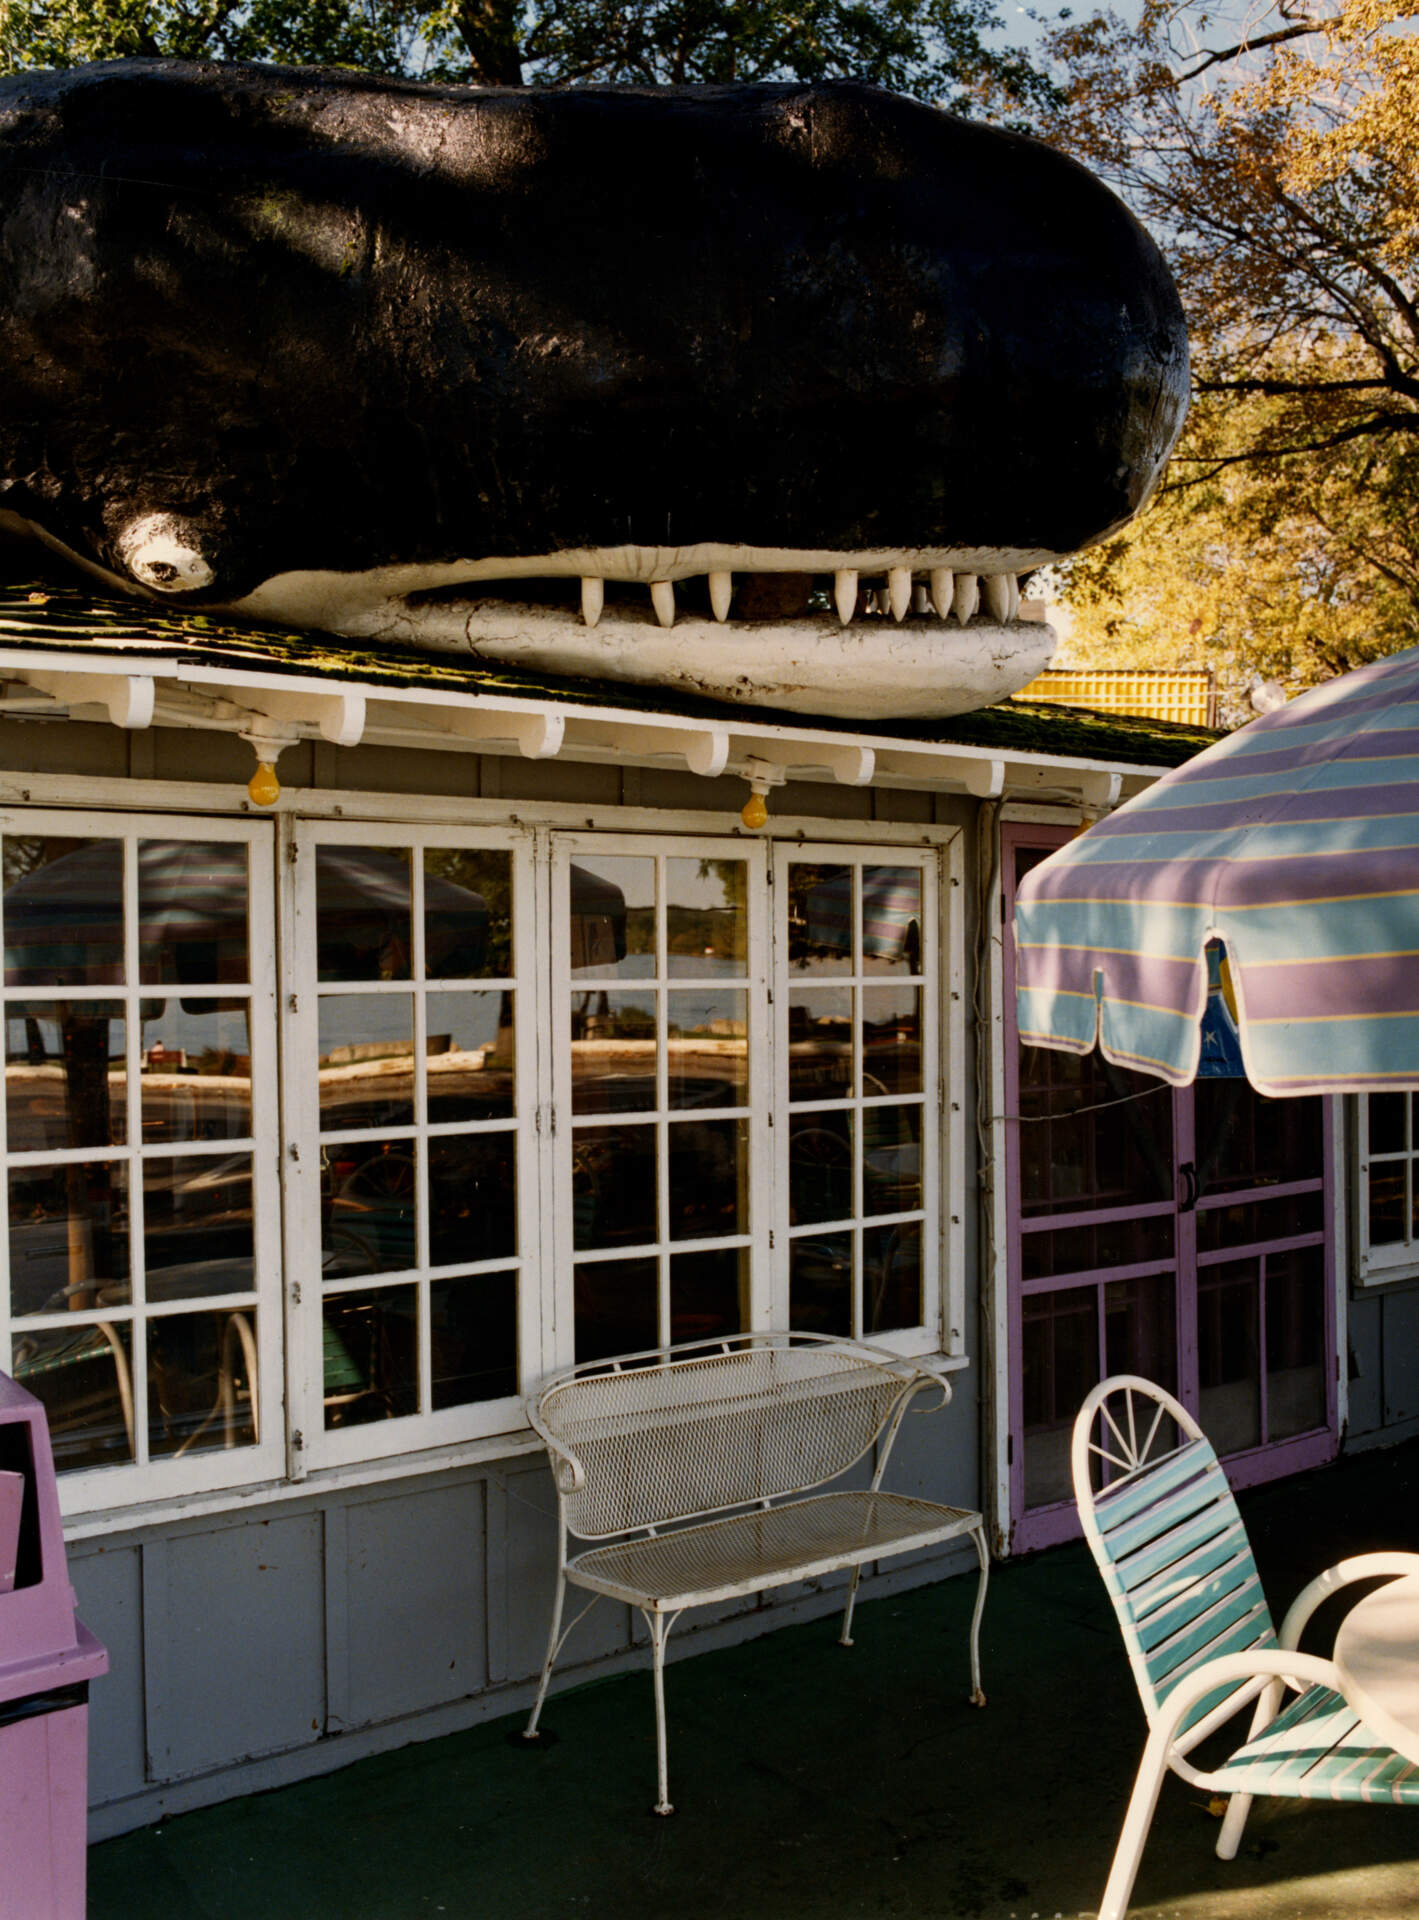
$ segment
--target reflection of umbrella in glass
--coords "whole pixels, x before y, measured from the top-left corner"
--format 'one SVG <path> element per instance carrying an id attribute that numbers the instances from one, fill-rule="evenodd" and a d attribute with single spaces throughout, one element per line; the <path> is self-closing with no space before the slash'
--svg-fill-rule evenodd
<path id="1" fill-rule="evenodd" d="M 921 871 L 917 868 L 875 866 L 862 869 L 863 957 L 897 959 L 905 953 L 910 957 L 919 949 L 921 906 Z M 838 868 L 809 892 L 806 906 L 807 936 L 811 944 L 850 954 L 852 946 L 852 870 Z"/>
<path id="2" fill-rule="evenodd" d="M 1020 1039 L 1085 1054 L 1098 1042 L 1106 1059 L 1185 1085 L 1198 1068 L 1209 979 L 1208 942 L 1223 943 L 1225 963 L 1213 946 L 1214 1012 L 1234 1011 L 1246 1076 L 1266 1095 L 1295 1095 L 1419 1085 L 1419 649 L 1412 649 L 1336 679 L 1256 721 L 1173 772 L 1039 865 L 1020 884 L 1016 917 Z"/>
<path id="3" fill-rule="evenodd" d="M 140 972 L 155 983 L 210 984 L 246 976 L 247 847 L 243 841 L 139 841 Z M 6 984 L 103 984 L 120 980 L 123 948 L 123 873 L 120 841 L 96 838 L 26 874 L 5 890 L 3 907 Z M 399 938 L 407 943 L 411 888 L 408 858 L 379 848 L 330 844 L 318 848 L 321 917 L 339 922 L 341 933 L 361 950 L 378 949 Z M 424 879 L 431 959 L 444 971 L 456 953 L 462 971 L 477 972 L 482 964 L 490 915 L 481 895 L 430 873 Z"/>

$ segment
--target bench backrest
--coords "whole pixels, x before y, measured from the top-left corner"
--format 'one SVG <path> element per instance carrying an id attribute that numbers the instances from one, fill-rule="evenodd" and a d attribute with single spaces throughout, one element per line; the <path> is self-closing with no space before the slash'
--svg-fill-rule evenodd
<path id="1" fill-rule="evenodd" d="M 547 1386 L 533 1408 L 533 1422 L 554 1451 L 575 1464 L 576 1471 L 557 1474 L 568 1526 L 580 1538 L 603 1538 L 676 1519 L 696 1517 L 808 1490 L 842 1474 L 868 1451 L 900 1403 L 923 1383 L 909 1366 L 895 1367 L 851 1345 L 786 1345 L 780 1336 L 759 1335 L 682 1357 L 673 1349 L 612 1371 L 582 1371 Z"/>

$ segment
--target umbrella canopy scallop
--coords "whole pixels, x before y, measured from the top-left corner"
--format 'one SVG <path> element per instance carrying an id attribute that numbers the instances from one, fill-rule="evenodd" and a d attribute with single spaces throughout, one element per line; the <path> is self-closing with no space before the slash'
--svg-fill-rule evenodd
<path id="1" fill-rule="evenodd" d="M 1021 1041 L 1085 1053 L 1098 1044 L 1107 1059 L 1185 1085 L 1197 1073 L 1211 957 L 1215 985 L 1219 944 L 1247 1076 L 1265 1095 L 1293 1095 L 1419 1086 L 1419 652 L 1418 647 L 1349 673 L 1264 716 L 1172 772 L 1045 860 L 1020 885 L 1015 922 L 1018 1018 Z"/>

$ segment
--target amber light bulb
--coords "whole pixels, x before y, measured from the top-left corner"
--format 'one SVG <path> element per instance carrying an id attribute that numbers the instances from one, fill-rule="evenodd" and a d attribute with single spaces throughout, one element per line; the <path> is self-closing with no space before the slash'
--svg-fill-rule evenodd
<path id="1" fill-rule="evenodd" d="M 764 796 L 758 793 L 752 793 L 741 810 L 741 820 L 745 828 L 752 831 L 759 830 L 768 822 L 768 809 Z"/>
<path id="2" fill-rule="evenodd" d="M 248 784 L 248 796 L 254 805 L 265 807 L 273 806 L 280 797 L 281 788 L 272 762 L 260 761 Z"/>

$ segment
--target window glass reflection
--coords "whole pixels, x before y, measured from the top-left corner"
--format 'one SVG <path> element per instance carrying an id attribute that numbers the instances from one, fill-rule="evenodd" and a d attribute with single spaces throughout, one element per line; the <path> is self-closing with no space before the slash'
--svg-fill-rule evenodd
<path id="1" fill-rule="evenodd" d="M 853 1068 L 853 1024 L 854 990 L 849 987 L 808 988 L 792 987 L 789 993 L 788 1024 L 788 1050 L 789 1096 L 792 1102 L 850 1097 L 855 1091 Z"/>
<path id="2" fill-rule="evenodd" d="M 322 1268 L 327 1279 L 360 1274 L 404 1270 L 416 1261 L 417 1145 L 412 1139 L 389 1142 L 333 1142 L 322 1149 Z"/>
<path id="3" fill-rule="evenodd" d="M 864 1094 L 870 1096 L 921 1092 L 922 1086 L 921 1039 L 921 987 L 903 984 L 884 987 L 868 986 L 862 992 Z"/>
<path id="4" fill-rule="evenodd" d="M 411 977 L 412 933 L 412 888 L 410 851 L 402 847 L 383 848 L 326 844 L 316 849 L 316 901 L 317 973 L 322 982 L 405 980 Z"/>
<path id="5" fill-rule="evenodd" d="M 124 978 L 123 899 L 123 843 L 119 840 L 6 835 L 0 845 L 0 866 L 3 870 L 3 921 L 6 985 L 13 987 L 123 984 Z"/>
<path id="6" fill-rule="evenodd" d="M 517 1253 L 515 1136 L 510 1130 L 433 1137 L 429 1142 L 429 1261 L 435 1266 L 513 1256 Z"/>
<path id="7" fill-rule="evenodd" d="M 326 1132 L 412 1124 L 414 1117 L 414 1016 L 412 995 L 402 993 L 320 995 L 318 1083 L 321 1128 Z"/>
<path id="8" fill-rule="evenodd" d="M 51 1330 L 20 1330 L 15 1336 L 10 1366 L 13 1377 L 40 1401 L 45 1410 L 55 1465 L 60 1472 L 127 1464 L 134 1459 L 131 1329 L 124 1321 L 105 1320 L 94 1324 Z"/>
<path id="9" fill-rule="evenodd" d="M 251 1155 L 152 1157 L 143 1161 L 144 1239 L 147 1296 L 150 1301 L 166 1301 L 252 1290 L 254 1283 L 254 1256 Z"/>
<path id="10" fill-rule="evenodd" d="M 121 1145 L 126 1141 L 125 1019 L 120 1001 L 11 1001 L 6 1008 L 6 1130 L 9 1152 Z"/>
<path id="11" fill-rule="evenodd" d="M 850 1231 L 830 1234 L 797 1236 L 790 1243 L 790 1322 L 795 1329 L 843 1337 L 852 1336 L 853 1285 L 853 1236 Z"/>
<path id="12" fill-rule="evenodd" d="M 919 1222 L 905 1222 L 895 1226 L 868 1228 L 863 1233 L 863 1332 L 868 1335 L 916 1327 L 922 1323 L 922 1236 Z"/>
<path id="13" fill-rule="evenodd" d="M 247 926 L 249 885 L 247 845 L 243 842 L 144 841 L 138 844 L 139 978 L 145 982 L 206 986 L 245 982 L 249 977 Z"/>
<path id="14" fill-rule="evenodd" d="M 747 969 L 747 864 L 740 860 L 711 859 L 695 860 L 673 858 L 666 860 L 667 970 L 670 975 L 743 976 Z"/>
<path id="15" fill-rule="evenodd" d="M 130 1299 L 127 1168 L 122 1164 L 93 1162 L 13 1171 L 9 1174 L 9 1229 L 11 1312 L 16 1316 L 92 1309 L 125 1303 Z"/>
<path id="16" fill-rule="evenodd" d="M 428 848 L 423 849 L 424 891 L 425 975 L 431 979 L 470 978 L 509 978 L 513 971 L 512 861 L 509 852 L 486 849 Z"/>
<path id="17" fill-rule="evenodd" d="M 666 996 L 668 1104 L 673 1109 L 745 1105 L 748 1095 L 748 997 L 745 992 L 692 989 L 671 992 Z"/>
<path id="18" fill-rule="evenodd" d="M 506 1271 L 434 1280 L 430 1286 L 431 1404 L 435 1410 L 512 1396 L 518 1391 L 517 1273 Z"/>
<path id="19" fill-rule="evenodd" d="M 575 1270 L 575 1357 L 577 1363 L 654 1348 L 658 1342 L 658 1262 L 653 1256 L 626 1261 L 616 1260 L 579 1263 Z"/>
<path id="20" fill-rule="evenodd" d="M 510 991 L 429 993 L 426 997 L 426 1078 L 428 1119 L 436 1123 L 511 1118 L 515 1110 L 515 1053 L 514 994 Z"/>
<path id="21" fill-rule="evenodd" d="M 143 1138 L 146 1144 L 250 1137 L 252 1128 L 250 1037 L 245 1003 L 187 998 L 142 1003 L 141 1070 Z"/>
<path id="22" fill-rule="evenodd" d="M 255 1314 L 249 1308 L 238 1312 L 211 1311 L 154 1317 L 148 1324 L 148 1434 L 150 1454 L 155 1458 L 256 1444 L 258 1430 Z"/>
<path id="23" fill-rule="evenodd" d="M 795 973 L 809 977 L 853 972 L 853 868 L 846 866 L 790 861 L 788 868 L 788 938 L 789 964 Z"/>
<path id="24" fill-rule="evenodd" d="M 675 1121 L 668 1129 L 669 1184 L 669 1237 L 673 1240 L 700 1239 L 744 1233 L 748 1230 L 747 1179 L 747 1126 L 743 1120 Z"/>
<path id="25" fill-rule="evenodd" d="M 652 990 L 576 990 L 570 995 L 572 1106 L 575 1113 L 649 1111 L 657 1106 L 657 994 Z"/>
<path id="26" fill-rule="evenodd" d="M 789 1154 L 789 1195 L 791 1223 L 798 1225 L 849 1218 L 853 1212 L 853 1167 L 852 1114 L 844 1110 L 793 1115 L 790 1119 Z"/>
<path id="27" fill-rule="evenodd" d="M 863 1212 L 870 1215 L 918 1209 L 922 1203 L 921 1150 L 921 1106 L 915 1105 L 864 1108 L 863 1115 Z"/>
<path id="28" fill-rule="evenodd" d="M 339 1429 L 412 1414 L 418 1406 L 418 1292 L 413 1286 L 392 1286 L 330 1295 L 324 1302 L 323 1327 L 324 1407 L 326 1429 Z"/>
<path id="29" fill-rule="evenodd" d="M 656 1128 L 653 1124 L 578 1128 L 574 1134 L 572 1195 L 574 1246 L 578 1251 L 649 1243 L 657 1238 Z"/>
<path id="30" fill-rule="evenodd" d="M 593 859 L 582 858 L 571 867 L 569 879 L 569 939 L 571 974 L 588 978 L 647 978 L 655 973 L 656 932 L 655 861 L 644 856 L 598 856 Z"/>
<path id="31" fill-rule="evenodd" d="M 1023 1300 L 1022 1357 L 1025 1498 L 1028 1506 L 1040 1506 L 1070 1497 L 1072 1489 L 1070 1458 L 1073 1418 L 1081 1402 L 1100 1377 L 1098 1287 L 1087 1286 L 1028 1296 Z"/>
<path id="32" fill-rule="evenodd" d="M 738 1333 L 748 1324 L 748 1248 L 719 1248 L 673 1255 L 670 1265 L 670 1339 L 676 1342 Z"/>
<path id="33" fill-rule="evenodd" d="M 921 972 L 922 879 L 919 867 L 864 866 L 861 876 L 861 942 L 864 972 L 917 974 Z"/>

